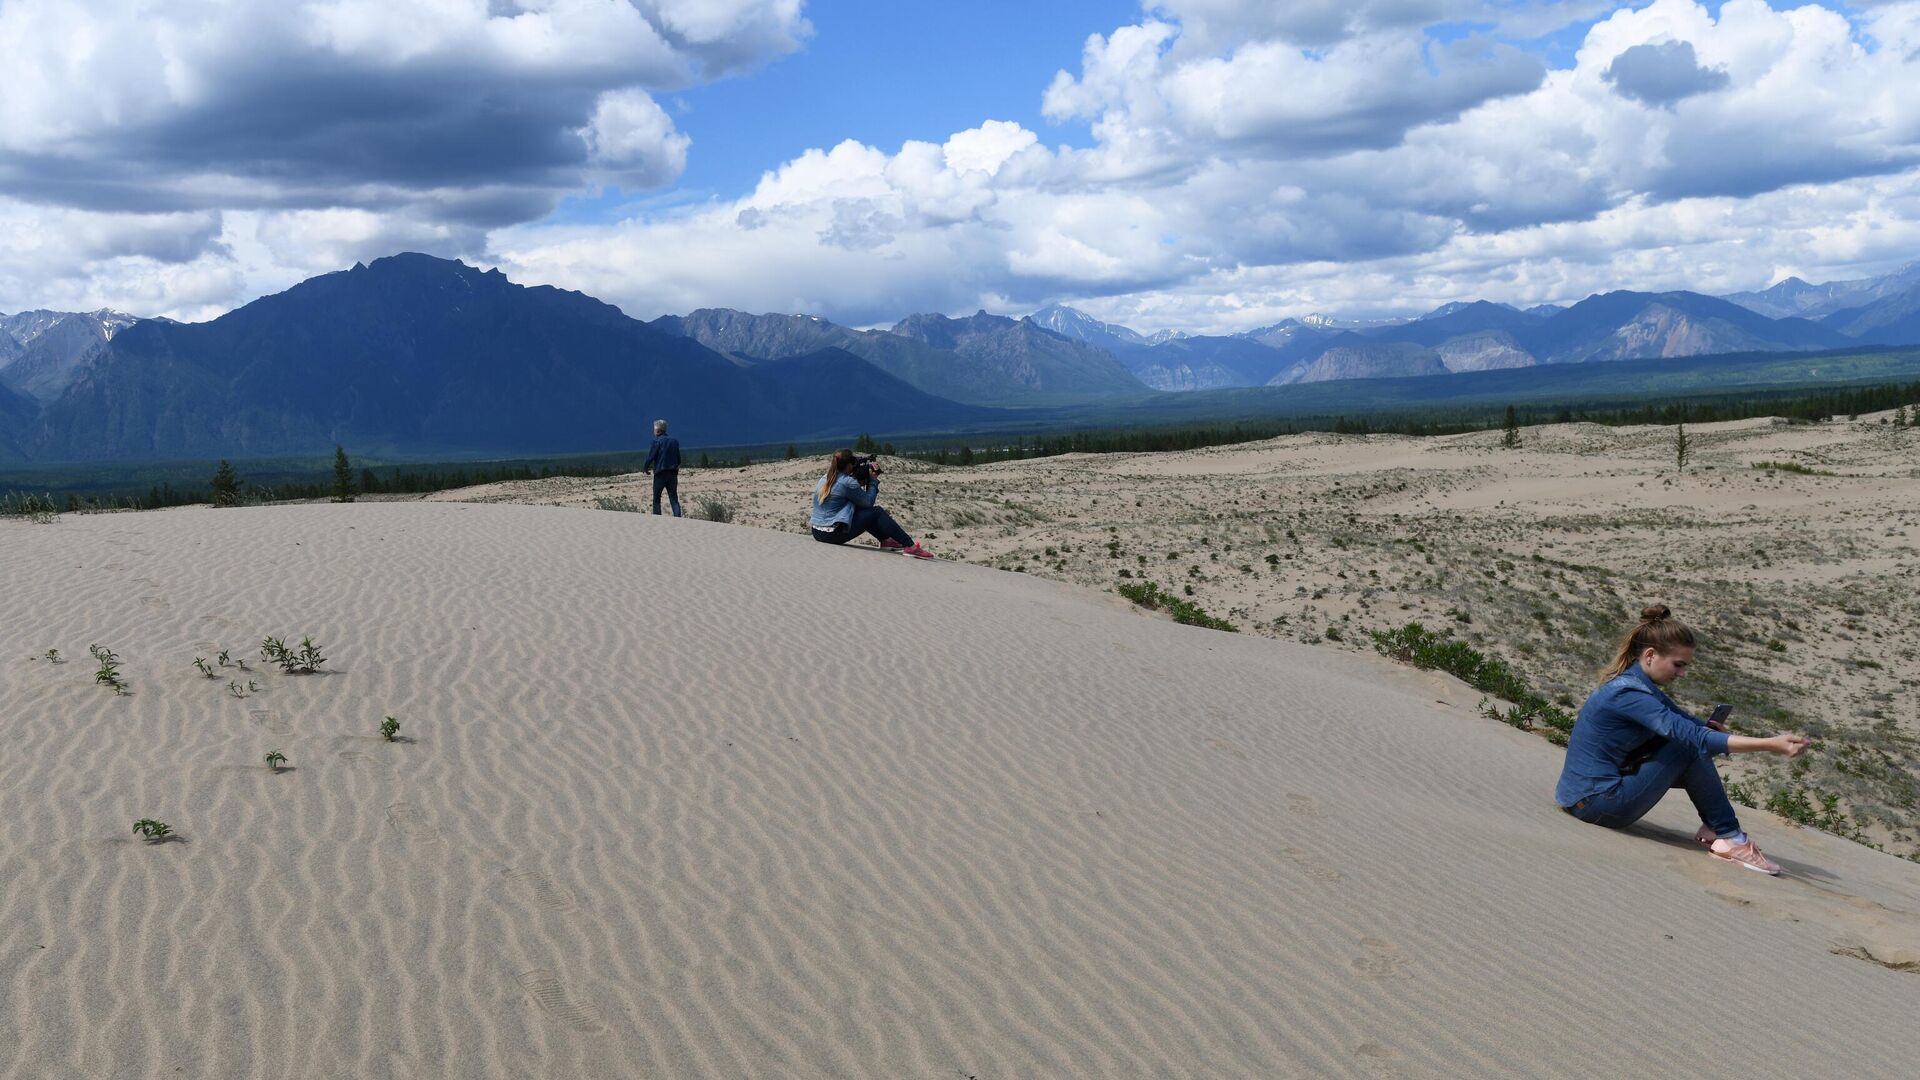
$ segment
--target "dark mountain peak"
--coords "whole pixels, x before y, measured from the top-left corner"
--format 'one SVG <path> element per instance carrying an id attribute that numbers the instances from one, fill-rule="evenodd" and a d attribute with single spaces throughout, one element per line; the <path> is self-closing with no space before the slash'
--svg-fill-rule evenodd
<path id="1" fill-rule="evenodd" d="M 1418 317 L 1415 321 L 1423 321 L 1455 315 L 1465 312 L 1473 312 L 1483 314 L 1494 312 L 1518 312 L 1512 305 L 1481 300 L 1472 301 L 1456 301 L 1443 304 L 1424 315 Z"/>
<path id="2" fill-rule="evenodd" d="M 970 316 L 952 318 L 939 313 L 926 313 L 911 315 L 895 324 L 889 332 L 919 340 L 939 348 L 953 349 L 966 339 L 1014 328 L 1020 325 L 1010 318 L 992 315 L 983 309 Z"/>

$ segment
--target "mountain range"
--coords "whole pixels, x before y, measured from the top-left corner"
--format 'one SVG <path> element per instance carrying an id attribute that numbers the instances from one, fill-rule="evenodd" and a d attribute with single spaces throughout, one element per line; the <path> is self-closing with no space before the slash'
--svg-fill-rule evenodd
<path id="1" fill-rule="evenodd" d="M 1233 335 L 1146 334 L 1055 304 L 1026 316 L 913 314 L 886 328 L 852 329 L 812 315 L 758 314 L 714 308 L 642 322 L 582 293 L 513 284 L 500 273 L 424 255 L 405 253 L 311 279 L 201 324 L 137 318 L 112 311 L 0 315 L 0 461 L 60 462 L 324 453 L 337 443 L 382 456 L 557 453 L 629 448 L 645 441 L 647 423 L 664 416 L 704 445 L 835 439 L 865 431 L 903 434 L 1043 422 L 1046 410 L 1102 402 L 1150 402 L 1159 393 L 1390 378 L 1399 399 L 1463 373 L 1647 359 L 1805 351 L 1920 342 L 1920 263 L 1881 278 L 1811 287 L 1791 279 L 1763 292 L 1717 298 L 1690 292 L 1597 294 L 1565 308 L 1459 301 L 1410 320 L 1353 322 L 1316 314 Z"/>

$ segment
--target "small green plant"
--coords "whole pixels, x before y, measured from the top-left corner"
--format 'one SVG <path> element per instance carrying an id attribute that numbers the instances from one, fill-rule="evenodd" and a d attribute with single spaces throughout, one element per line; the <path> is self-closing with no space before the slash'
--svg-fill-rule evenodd
<path id="1" fill-rule="evenodd" d="M 229 650 L 222 649 L 217 655 L 216 662 L 218 666 L 222 667 L 233 666 L 230 656 Z"/>
<path id="2" fill-rule="evenodd" d="M 217 677 L 213 669 L 203 657 L 196 657 L 193 662 L 193 666 L 207 679 L 213 679 Z"/>
<path id="3" fill-rule="evenodd" d="M 237 681 L 229 680 L 227 687 L 229 694 L 237 699 L 247 697 L 246 691 L 241 688 Z"/>
<path id="4" fill-rule="evenodd" d="M 125 681 L 118 673 L 119 657 L 109 649 L 95 644 L 89 646 L 89 651 L 99 664 L 94 678 L 97 684 L 109 687 L 118 695 L 125 695 L 127 691 Z"/>
<path id="5" fill-rule="evenodd" d="M 265 764 L 271 771 L 278 773 L 285 765 L 287 758 L 283 753 L 277 750 L 268 752 L 264 757 Z"/>
<path id="6" fill-rule="evenodd" d="M 393 716 L 386 716 L 379 729 L 382 736 L 385 740 L 391 742 L 396 740 L 401 726 L 400 722 Z"/>
<path id="7" fill-rule="evenodd" d="M 735 507 L 731 502 L 712 496 L 703 495 L 695 498 L 694 517 L 718 523 L 728 523 L 734 521 Z"/>
<path id="8" fill-rule="evenodd" d="M 42 656 L 51 663 L 56 665 L 65 663 L 57 648 L 49 648 Z"/>
<path id="9" fill-rule="evenodd" d="M 610 511 L 639 513 L 643 508 L 629 496 L 623 495 L 615 496 L 600 496 L 595 499 L 595 503 L 598 509 Z"/>
<path id="10" fill-rule="evenodd" d="M 133 823 L 132 831 L 137 834 L 141 834 L 150 842 L 160 842 L 173 833 L 170 827 L 164 822 L 154 819 L 139 819 Z"/>
<path id="11" fill-rule="evenodd" d="M 304 636 L 298 652 L 294 654 L 295 664 L 293 670 L 297 673 L 314 674 L 326 661 L 319 646 L 314 643 L 310 636 Z"/>
<path id="12" fill-rule="evenodd" d="M 282 639 L 271 637 L 264 638 L 260 647 L 261 654 L 267 661 L 277 664 L 285 674 L 314 674 L 326 661 L 323 651 L 309 636 L 305 636 L 297 650 L 289 648 Z"/>

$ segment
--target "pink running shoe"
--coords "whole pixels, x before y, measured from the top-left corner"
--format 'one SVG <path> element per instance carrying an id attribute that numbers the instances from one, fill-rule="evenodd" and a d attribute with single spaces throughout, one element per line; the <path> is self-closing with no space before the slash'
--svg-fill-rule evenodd
<path id="1" fill-rule="evenodd" d="M 934 555 L 922 547 L 920 543 L 916 542 L 910 546 L 898 548 L 900 554 L 922 559 L 934 559 Z"/>
<path id="2" fill-rule="evenodd" d="M 1762 854 L 1751 840 L 1737 845 L 1723 839 L 1715 839 L 1709 848 L 1710 853 L 1716 858 L 1735 863 L 1745 868 L 1777 876 L 1782 872 L 1782 868 Z"/>
<path id="3" fill-rule="evenodd" d="M 1700 845 L 1710 847 L 1718 837 L 1716 832 L 1709 826 L 1703 824 L 1696 832 L 1694 838 Z"/>
<path id="4" fill-rule="evenodd" d="M 889 550 L 901 550 L 908 546 L 890 538 L 880 538 L 879 545 L 882 549 Z"/>

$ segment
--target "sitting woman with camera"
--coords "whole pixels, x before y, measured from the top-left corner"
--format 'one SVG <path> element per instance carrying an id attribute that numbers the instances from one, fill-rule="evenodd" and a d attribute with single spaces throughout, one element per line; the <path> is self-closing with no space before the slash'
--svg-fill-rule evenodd
<path id="1" fill-rule="evenodd" d="M 813 494 L 810 527 L 813 538 L 823 543 L 843 544 L 862 534 L 874 535 L 882 548 L 923 559 L 934 558 L 896 523 L 887 511 L 876 504 L 880 470 L 871 456 L 856 456 L 851 449 L 842 448 L 833 453 L 822 481 Z"/>

